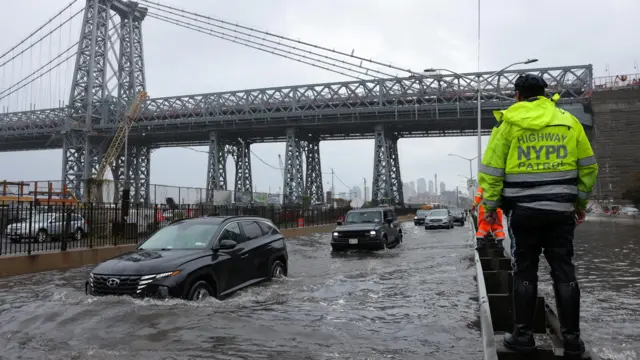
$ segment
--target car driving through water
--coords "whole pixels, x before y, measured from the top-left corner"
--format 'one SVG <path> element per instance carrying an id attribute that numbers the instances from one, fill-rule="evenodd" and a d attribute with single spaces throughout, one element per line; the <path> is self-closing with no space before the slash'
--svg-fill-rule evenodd
<path id="1" fill-rule="evenodd" d="M 454 228 L 453 217 L 449 209 L 435 209 L 431 210 L 425 221 L 425 229 L 436 228 L 441 228 L 452 229 Z"/>
<path id="2" fill-rule="evenodd" d="M 382 208 L 367 208 L 354 210 L 350 210 L 346 215 L 344 223 L 339 221 L 336 227 L 332 233 L 331 246 L 334 251 L 338 251 L 350 249 L 378 249 L 393 248 L 402 242 L 402 230 L 394 209 L 392 208 L 380 207 Z"/>
<path id="3" fill-rule="evenodd" d="M 414 215 L 414 225 L 424 225 L 425 221 L 426 218 L 429 213 L 430 210 L 419 210 L 416 213 L 415 217 Z"/>
<path id="4" fill-rule="evenodd" d="M 179 298 L 190 300 L 199 300 L 209 297 L 223 298 L 240 289 L 274 277 L 286 276 L 288 267 L 288 254 L 284 237 L 270 220 L 258 217 L 245 216 L 207 217 L 178 220 L 154 233 L 150 238 L 139 245 L 135 251 L 124 254 L 100 264 L 94 268 L 85 284 L 87 294 L 99 296 L 106 295 L 128 295 L 136 297 Z"/>

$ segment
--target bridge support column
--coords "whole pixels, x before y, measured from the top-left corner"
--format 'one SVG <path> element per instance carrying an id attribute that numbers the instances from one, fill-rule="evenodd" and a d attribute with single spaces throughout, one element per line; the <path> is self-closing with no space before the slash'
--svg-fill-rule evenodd
<path id="1" fill-rule="evenodd" d="M 237 192 L 252 192 L 253 187 L 252 180 L 250 142 L 239 139 L 238 140 L 228 145 L 227 147 L 233 158 L 235 163 L 235 177 L 234 190 Z"/>
<path id="2" fill-rule="evenodd" d="M 306 142 L 305 152 L 306 164 L 305 191 L 305 195 L 310 197 L 310 204 L 324 203 L 324 193 L 323 189 L 322 176 L 320 152 L 320 139 L 311 139 Z"/>
<path id="3" fill-rule="evenodd" d="M 97 168 L 104 155 L 105 149 L 100 140 L 90 136 L 83 131 L 71 130 L 67 130 L 63 135 L 63 146 L 62 179 L 68 190 L 72 191 L 78 199 L 86 199 L 87 180 L 91 179 L 97 171 Z"/>
<path id="4" fill-rule="evenodd" d="M 392 133 L 382 125 L 376 125 L 375 133 L 374 165 L 372 187 L 372 204 L 377 205 L 385 204 L 400 205 L 404 204 L 402 184 L 400 171 L 398 149 L 397 144 L 399 139 L 396 135 Z"/>
<path id="5" fill-rule="evenodd" d="M 136 145 L 132 150 L 131 162 L 129 176 L 129 180 L 133 182 L 133 186 L 132 199 L 134 203 L 138 203 L 149 204 L 150 200 L 150 149 L 148 146 L 140 145 Z"/>
<path id="6" fill-rule="evenodd" d="M 284 174 L 283 195 L 283 204 L 301 204 L 304 186 L 303 177 L 303 154 L 304 150 L 295 128 L 288 128 L 286 131 Z"/>
<path id="7" fill-rule="evenodd" d="M 208 167 L 206 185 L 207 183 L 206 192 L 206 202 L 211 203 L 214 201 L 214 190 L 225 190 L 227 181 L 226 172 L 226 160 L 227 156 L 225 146 L 220 138 L 219 133 L 211 131 L 209 139 L 209 146 Z"/>

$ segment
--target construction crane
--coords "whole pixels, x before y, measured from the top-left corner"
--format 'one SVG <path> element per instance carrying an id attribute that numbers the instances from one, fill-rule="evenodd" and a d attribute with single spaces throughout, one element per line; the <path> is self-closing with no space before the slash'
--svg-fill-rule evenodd
<path id="1" fill-rule="evenodd" d="M 141 91 L 131 106 L 128 112 L 119 123 L 113 139 L 108 148 L 102 161 L 99 166 L 95 176 L 91 182 L 98 186 L 90 186 L 90 196 L 93 201 L 101 201 L 102 193 L 102 189 L 101 184 L 107 168 L 110 167 L 115 159 L 120 153 L 127 139 L 130 130 L 139 113 L 142 104 L 148 95 L 146 91 Z M 85 198 L 89 199 L 89 195 Z"/>

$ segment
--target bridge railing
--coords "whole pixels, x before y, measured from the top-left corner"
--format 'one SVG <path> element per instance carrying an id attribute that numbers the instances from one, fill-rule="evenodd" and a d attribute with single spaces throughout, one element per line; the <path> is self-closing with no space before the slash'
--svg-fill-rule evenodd
<path id="1" fill-rule="evenodd" d="M 90 204 L 37 205 L 32 202 L 24 203 L 11 202 L 10 204 L 0 203 L 0 255 L 23 254 L 52 251 L 65 251 L 71 249 L 137 244 L 155 231 L 178 219 L 215 215 L 223 216 L 238 215 L 250 215 L 259 216 L 269 219 L 281 229 L 333 224 L 347 213 L 347 209 L 341 208 L 285 209 L 277 207 L 257 206 L 250 207 L 242 206 L 186 205 L 172 207 L 157 205 L 151 206 L 131 205 L 125 214 L 120 204 Z M 126 216 L 126 223 L 122 222 L 122 215 Z"/>
<path id="2" fill-rule="evenodd" d="M 633 74 L 624 74 L 611 76 L 597 77 L 594 78 L 594 85 L 593 90 L 595 91 L 612 90 L 637 87 L 640 87 L 640 73 Z"/>

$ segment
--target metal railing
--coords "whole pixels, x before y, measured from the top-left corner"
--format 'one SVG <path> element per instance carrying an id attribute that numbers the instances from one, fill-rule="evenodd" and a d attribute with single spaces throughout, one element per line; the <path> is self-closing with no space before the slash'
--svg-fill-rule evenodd
<path id="1" fill-rule="evenodd" d="M 594 83 L 593 90 L 595 91 L 612 90 L 618 89 L 640 87 L 640 73 L 633 74 L 624 74 L 611 76 L 597 77 L 593 79 Z"/>
<path id="2" fill-rule="evenodd" d="M 332 224 L 345 215 L 348 209 L 322 207 L 307 209 L 288 209 L 264 206 L 251 206 L 182 205 L 171 208 L 164 205 L 145 206 L 133 204 L 124 212 L 121 204 L 90 203 L 38 205 L 32 202 L 0 202 L 0 255 L 32 254 L 36 252 L 63 251 L 74 249 L 136 244 L 157 230 L 167 225 L 173 220 L 211 215 L 229 216 L 236 215 L 253 215 L 269 219 L 277 226 L 282 229 Z"/>

